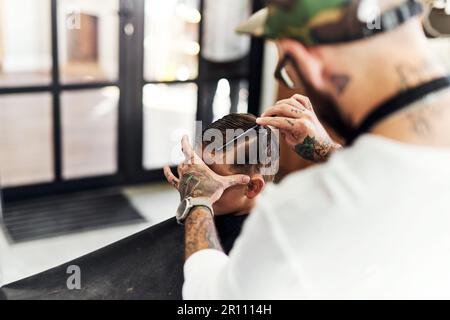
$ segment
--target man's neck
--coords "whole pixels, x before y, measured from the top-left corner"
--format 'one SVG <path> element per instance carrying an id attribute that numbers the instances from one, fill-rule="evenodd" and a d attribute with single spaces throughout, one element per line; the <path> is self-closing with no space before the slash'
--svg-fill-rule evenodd
<path id="1" fill-rule="evenodd" d="M 352 114 L 350 120 L 354 128 L 358 127 L 367 116 L 371 112 L 384 102 L 405 90 L 416 87 L 432 80 L 446 75 L 446 70 L 431 58 L 425 57 L 410 59 L 406 58 L 405 61 L 388 61 L 379 64 L 382 70 L 355 74 L 351 79 L 346 91 L 335 99 L 341 107 L 345 114 Z M 440 112 L 442 108 L 450 109 L 450 95 L 443 94 L 435 100 L 411 110 L 407 108 L 382 120 L 371 129 L 372 133 L 409 143 L 430 144 L 435 145 L 437 141 L 441 141 L 438 145 L 447 145 L 447 139 L 441 139 L 441 134 L 448 134 L 440 129 L 443 120 L 447 122 L 445 127 L 450 127 L 450 114 Z M 424 135 L 422 131 L 419 135 L 418 128 L 416 112 L 421 114 L 422 127 L 425 126 L 433 131 L 433 134 Z M 431 115 L 439 111 L 441 116 L 436 118 Z M 428 112 L 424 112 L 423 108 L 427 108 Z"/>
<path id="2" fill-rule="evenodd" d="M 446 89 L 429 95 L 413 104 L 409 107 L 394 114 L 372 128 L 371 133 L 402 142 L 412 144 L 442 148 L 450 148 L 450 89 Z"/>
<path id="3" fill-rule="evenodd" d="M 249 201 L 241 208 L 235 212 L 234 213 L 235 216 L 247 215 L 248 213 L 252 211 L 256 204 L 255 198 L 251 200 L 247 200 Z"/>

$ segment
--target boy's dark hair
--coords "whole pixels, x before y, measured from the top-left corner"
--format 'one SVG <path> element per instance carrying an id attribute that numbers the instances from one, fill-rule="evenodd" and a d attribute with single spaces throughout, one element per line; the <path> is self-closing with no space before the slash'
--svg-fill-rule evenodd
<path id="1" fill-rule="evenodd" d="M 256 118 L 253 114 L 245 113 L 234 113 L 227 115 L 211 124 L 204 129 L 203 133 L 210 129 L 214 129 L 219 130 L 224 138 L 226 139 L 227 135 L 227 130 L 242 130 L 245 132 L 257 126 Z M 245 164 L 235 164 L 229 165 L 236 174 L 250 174 L 260 173 L 262 168 L 265 167 L 270 166 L 271 163 L 262 162 L 260 158 L 255 163 L 250 161 L 249 156 L 250 143 L 248 139 L 239 139 L 238 144 L 246 143 L 245 148 Z M 267 149 L 262 151 L 269 158 L 271 162 L 278 161 L 278 150 L 275 150 L 275 155 L 272 149 L 272 141 L 273 131 L 268 127 L 259 126 L 254 130 L 257 130 L 257 141 L 253 141 L 252 143 L 256 143 L 258 149 L 256 150 L 259 156 L 259 147 L 264 145 Z M 264 181 L 273 181 L 275 175 L 263 175 Z M 266 139 L 265 144 L 260 143 L 260 139 Z M 223 146 L 227 145 L 232 139 L 224 142 Z M 259 130 L 264 130 L 264 134 L 259 134 Z M 205 147 L 209 143 L 204 143 Z M 236 145 L 236 141 L 232 143 Z"/>

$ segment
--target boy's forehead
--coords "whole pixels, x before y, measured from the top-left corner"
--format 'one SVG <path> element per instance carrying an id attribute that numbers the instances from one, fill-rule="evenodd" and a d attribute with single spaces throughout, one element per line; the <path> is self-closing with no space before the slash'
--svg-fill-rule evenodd
<path id="1" fill-rule="evenodd" d="M 208 167 L 217 174 L 223 176 L 227 176 L 235 174 L 231 169 L 229 165 L 225 164 L 208 164 Z"/>
<path id="2" fill-rule="evenodd" d="M 202 153 L 202 158 L 204 162 L 208 165 L 208 167 L 216 173 L 223 176 L 231 175 L 236 174 L 231 170 L 230 165 L 222 163 L 218 163 L 214 161 L 214 157 L 212 154 L 208 154 L 205 152 Z"/>

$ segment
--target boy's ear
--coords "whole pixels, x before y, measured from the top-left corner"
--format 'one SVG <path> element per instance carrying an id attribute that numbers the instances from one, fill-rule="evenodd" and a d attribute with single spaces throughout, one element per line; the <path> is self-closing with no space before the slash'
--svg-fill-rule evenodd
<path id="1" fill-rule="evenodd" d="M 252 176 L 250 182 L 247 186 L 247 190 L 246 195 L 249 199 L 252 199 L 259 195 L 263 189 L 265 185 L 265 182 L 262 176 Z"/>

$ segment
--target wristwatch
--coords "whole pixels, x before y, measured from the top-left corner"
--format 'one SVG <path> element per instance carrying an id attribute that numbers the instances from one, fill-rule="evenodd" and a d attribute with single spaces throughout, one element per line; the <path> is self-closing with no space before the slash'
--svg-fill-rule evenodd
<path id="1" fill-rule="evenodd" d="M 186 219 L 190 213 L 193 207 L 199 206 L 203 206 L 209 209 L 212 215 L 214 215 L 213 211 L 212 204 L 209 198 L 203 197 L 194 198 L 192 197 L 188 197 L 181 201 L 181 202 L 177 210 L 176 218 L 179 224 L 183 224 Z"/>

